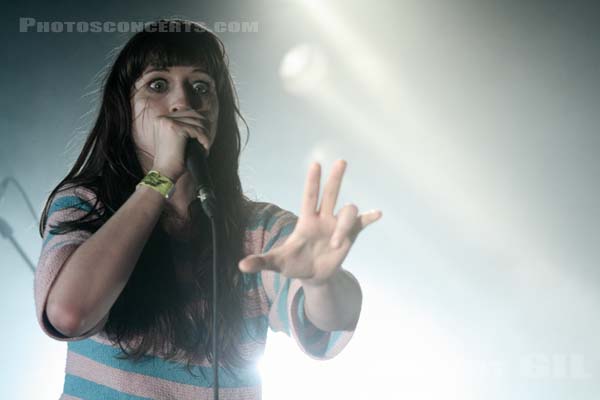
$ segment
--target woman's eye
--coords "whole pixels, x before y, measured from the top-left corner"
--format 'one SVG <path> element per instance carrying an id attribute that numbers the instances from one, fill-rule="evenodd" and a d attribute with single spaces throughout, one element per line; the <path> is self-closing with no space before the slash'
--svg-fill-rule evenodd
<path id="1" fill-rule="evenodd" d="M 149 83 L 148 87 L 154 91 L 156 92 L 160 92 L 164 91 L 167 85 L 165 80 L 161 79 L 157 79 Z"/>
<path id="2" fill-rule="evenodd" d="M 196 93 L 201 94 L 206 94 L 209 92 L 210 88 L 207 82 L 200 81 L 195 83 L 194 83 L 193 87 Z"/>

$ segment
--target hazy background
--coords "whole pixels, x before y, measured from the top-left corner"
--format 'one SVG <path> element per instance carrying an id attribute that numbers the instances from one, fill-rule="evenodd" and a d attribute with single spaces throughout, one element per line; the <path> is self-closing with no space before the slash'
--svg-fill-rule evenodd
<path id="1" fill-rule="evenodd" d="M 336 359 L 320 363 L 305 356 L 293 341 L 279 333 L 270 335 L 263 364 L 264 399 L 384 398 L 389 399 L 597 399 L 600 395 L 599 257 L 600 97 L 600 8 L 591 1 L 422 1 L 265 0 L 256 2 L 209 2 L 172 1 L 161 7 L 144 1 L 67 2 L 54 6 L 38 1 L 3 7 L 0 178 L 15 177 L 30 197 L 39 215 L 48 194 L 73 164 L 95 115 L 99 73 L 111 60 L 108 53 L 128 39 L 128 33 L 19 33 L 19 17 L 31 17 L 41 21 L 147 21 L 166 16 L 181 16 L 208 23 L 257 22 L 258 32 L 219 32 L 227 47 L 242 109 L 250 125 L 250 140 L 242 155 L 240 175 L 247 195 L 298 213 L 308 163 L 321 160 L 326 175 L 337 158 L 347 159 L 348 166 L 338 204 L 353 202 L 363 211 L 379 207 L 384 217 L 360 235 L 344 264 L 360 281 L 365 299 L 356 336 Z M 63 386 L 66 344 L 45 337 L 35 320 L 32 273 L 8 240 L 0 241 L 1 282 L 0 398 L 57 399 Z M 14 228 L 14 237 L 35 264 L 41 247 L 37 226 L 15 186 L 9 186 L 0 203 L 0 216 Z M 303 46 L 284 62 L 285 80 L 280 73 L 286 54 L 298 45 Z"/>

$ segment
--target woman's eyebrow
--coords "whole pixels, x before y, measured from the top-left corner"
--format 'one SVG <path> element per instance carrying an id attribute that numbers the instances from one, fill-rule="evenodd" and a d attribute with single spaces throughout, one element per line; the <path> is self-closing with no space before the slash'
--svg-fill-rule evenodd
<path id="1" fill-rule="evenodd" d="M 164 67 L 162 68 L 158 67 L 154 67 L 150 69 L 146 71 L 145 71 L 143 75 L 149 74 L 149 73 L 157 71 L 164 71 L 168 72 L 169 70 L 169 68 Z M 192 72 L 199 72 L 204 74 L 208 74 L 206 70 L 202 68 L 196 68 L 191 71 Z"/>
<path id="2" fill-rule="evenodd" d="M 149 69 L 142 74 L 144 75 L 149 74 L 149 73 L 157 71 L 169 71 L 169 68 L 161 68 L 156 67 Z"/>

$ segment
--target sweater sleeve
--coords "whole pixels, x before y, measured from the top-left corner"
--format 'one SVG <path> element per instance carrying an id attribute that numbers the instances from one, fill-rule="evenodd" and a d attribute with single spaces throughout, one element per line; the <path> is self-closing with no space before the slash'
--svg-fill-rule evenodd
<path id="1" fill-rule="evenodd" d="M 34 296 L 37 319 L 44 333 L 54 339 L 61 341 L 73 341 L 85 339 L 99 332 L 107 321 L 108 315 L 103 318 L 98 324 L 89 331 L 79 336 L 73 337 L 64 336 L 52 326 L 47 317 L 46 306 L 50 290 L 64 263 L 80 244 L 93 234 L 83 230 L 72 231 L 68 233 L 60 234 L 52 231 L 56 224 L 63 221 L 72 221 L 78 219 L 87 214 L 92 208 L 95 202 L 95 195 L 91 190 L 81 187 L 73 187 L 57 192 L 48 209 L 48 216 L 44 230 L 42 247 L 34 278 Z"/>
<path id="2" fill-rule="evenodd" d="M 314 359 L 323 360 L 334 358 L 347 345 L 355 331 L 324 331 L 314 326 L 306 316 L 304 309 L 304 292 L 299 279 L 285 277 L 280 273 L 272 271 L 260 271 L 260 279 L 269 303 L 269 311 L 268 318 L 270 328 L 276 332 L 280 331 L 293 338 L 304 353 Z M 269 204 L 265 213 L 262 246 L 262 253 L 281 245 L 293 231 L 298 218 L 294 213 L 280 208 L 274 204 Z"/>

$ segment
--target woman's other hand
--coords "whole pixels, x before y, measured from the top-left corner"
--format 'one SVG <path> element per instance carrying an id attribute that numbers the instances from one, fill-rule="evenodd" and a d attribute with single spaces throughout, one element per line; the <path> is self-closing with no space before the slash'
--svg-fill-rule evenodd
<path id="1" fill-rule="evenodd" d="M 319 208 L 318 204 L 321 170 L 320 163 L 313 163 L 309 169 L 302 202 L 302 209 L 294 230 L 283 244 L 261 255 L 250 255 L 240 261 L 239 267 L 242 272 L 252 273 L 262 270 L 271 270 L 279 272 L 287 277 L 301 279 L 303 284 L 317 286 L 324 284 L 339 270 L 357 236 L 363 229 L 377 220 L 382 216 L 382 211 L 375 210 L 362 214 L 358 214 L 358 208 L 353 204 L 347 204 L 334 216 L 334 210 L 346 165 L 345 160 L 338 160 L 335 164 L 324 189 L 323 198 Z"/>

